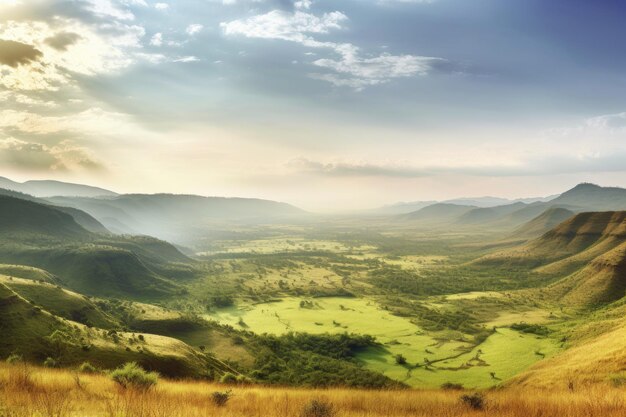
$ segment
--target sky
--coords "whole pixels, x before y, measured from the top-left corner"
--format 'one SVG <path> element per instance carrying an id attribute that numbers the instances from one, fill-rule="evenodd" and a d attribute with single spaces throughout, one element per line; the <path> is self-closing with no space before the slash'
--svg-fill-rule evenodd
<path id="1" fill-rule="evenodd" d="M 513 198 L 556 194 L 583 182 L 626 187 L 626 55 L 624 51 L 626 3 L 616 0 L 149 0 L 0 0 L 0 175 L 20 181 L 43 178 L 93 184 L 120 192 L 166 192 L 265 198 L 289 202 L 309 210 L 326 211 L 373 207 L 396 202 L 490 195 Z"/>

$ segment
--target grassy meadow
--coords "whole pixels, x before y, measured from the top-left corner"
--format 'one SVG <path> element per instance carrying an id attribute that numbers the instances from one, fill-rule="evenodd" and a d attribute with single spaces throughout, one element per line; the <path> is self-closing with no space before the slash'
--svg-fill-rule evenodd
<path id="1" fill-rule="evenodd" d="M 567 417 L 622 417 L 626 411 L 626 396 L 623 388 L 603 386 L 577 387 L 571 390 L 539 390 L 516 388 L 482 391 L 483 403 L 478 410 L 461 400 L 462 396 L 475 393 L 456 390 L 400 390 L 376 391 L 337 389 L 330 390 L 230 385 L 189 381 L 159 380 L 156 386 L 147 390 L 123 389 L 106 375 L 81 373 L 76 371 L 28 367 L 22 364 L 13 365 L 1 364 L 0 369 L 0 414 L 4 417 L 180 417 L 220 416 L 237 417 L 400 417 L 408 416 L 441 417 L 486 415 L 508 417 L 560 416 Z M 221 406 L 214 398 L 216 392 L 223 393 L 231 390 L 229 399 Z"/>

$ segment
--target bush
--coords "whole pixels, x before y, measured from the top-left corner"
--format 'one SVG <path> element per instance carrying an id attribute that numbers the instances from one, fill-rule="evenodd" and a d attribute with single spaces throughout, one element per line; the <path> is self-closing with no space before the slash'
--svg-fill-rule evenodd
<path id="1" fill-rule="evenodd" d="M 226 405 L 226 404 L 230 399 L 233 395 L 231 390 L 227 390 L 229 391 L 216 391 L 211 394 L 211 399 L 214 404 L 219 407 L 222 407 Z"/>
<path id="2" fill-rule="evenodd" d="M 158 374 L 154 372 L 148 372 L 143 369 L 135 362 L 125 363 L 124 366 L 115 370 L 110 373 L 110 377 L 123 388 L 135 389 L 145 391 L 156 385 L 158 378 Z"/>
<path id="3" fill-rule="evenodd" d="M 220 383 L 227 384 L 233 384 L 237 383 L 237 376 L 229 372 L 226 372 L 220 379 Z"/>
<path id="4" fill-rule="evenodd" d="M 460 401 L 472 409 L 477 410 L 483 410 L 485 406 L 485 399 L 483 394 L 479 393 L 470 394 L 464 395 L 460 397 Z"/>
<path id="5" fill-rule="evenodd" d="M 304 407 L 301 412 L 300 417 L 331 417 L 335 416 L 336 412 L 332 404 L 327 401 L 318 399 L 314 399 L 307 403 Z"/>
<path id="6" fill-rule="evenodd" d="M 395 356 L 395 360 L 396 364 L 401 365 L 405 365 L 407 364 L 407 360 L 402 354 L 398 354 L 396 355 Z"/>
<path id="7" fill-rule="evenodd" d="M 47 357 L 43 363 L 43 366 L 46 367 L 50 368 L 54 368 L 58 366 L 58 364 L 56 360 L 50 357 Z"/>
<path id="8" fill-rule="evenodd" d="M 85 373 L 95 373 L 98 371 L 97 368 L 92 365 L 88 362 L 85 362 L 81 364 L 79 368 L 79 371 Z"/>
<path id="9" fill-rule="evenodd" d="M 7 363 L 10 364 L 16 364 L 22 362 L 23 362 L 23 358 L 21 355 L 17 354 L 11 354 L 6 360 Z"/>
<path id="10" fill-rule="evenodd" d="M 445 390 L 463 390 L 464 388 L 462 384 L 454 383 L 450 382 L 446 382 L 441 385 L 441 388 Z"/>

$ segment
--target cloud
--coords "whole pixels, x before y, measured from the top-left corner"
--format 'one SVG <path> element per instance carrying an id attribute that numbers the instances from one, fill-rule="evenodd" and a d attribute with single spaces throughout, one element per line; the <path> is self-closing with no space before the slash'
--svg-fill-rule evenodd
<path id="1" fill-rule="evenodd" d="M 41 58 L 43 54 L 32 45 L 11 40 L 0 39 L 0 64 L 6 65 L 15 68 L 19 65 L 24 65 L 37 60 Z"/>
<path id="2" fill-rule="evenodd" d="M 90 76 L 115 72 L 129 66 L 136 61 L 135 51 L 141 48 L 141 39 L 146 32 L 140 26 L 128 25 L 114 21 L 101 24 L 95 27 L 76 20 L 58 17 L 51 23 L 36 21 L 11 21 L 0 26 L 0 38 L 4 39 L 0 51 L 3 63 L 10 64 L 8 70 L 1 71 L 0 86 L 13 90 L 58 90 L 62 85 L 70 83 L 76 74 L 80 74 Z M 30 63 L 27 67 L 19 63 Z"/>
<path id="3" fill-rule="evenodd" d="M 301 43 L 307 46 L 319 46 L 323 45 L 312 38 L 307 34 L 324 34 L 333 29 L 341 29 L 341 23 L 347 20 L 347 16 L 338 11 L 327 13 L 319 17 L 309 13 L 298 11 L 292 13 L 280 10 L 274 10 L 265 14 L 253 16 L 247 19 L 222 22 L 220 26 L 226 35 L 242 35 L 249 38 L 277 39 Z"/>
<path id="4" fill-rule="evenodd" d="M 178 58 L 172 60 L 172 62 L 184 63 L 197 62 L 201 60 L 198 57 L 194 56 L 186 56 Z"/>
<path id="5" fill-rule="evenodd" d="M 169 9 L 169 4 L 160 2 L 161 3 L 155 3 L 154 6 L 155 9 L 163 11 Z"/>
<path id="6" fill-rule="evenodd" d="M 83 170 L 98 171 L 103 169 L 103 166 L 97 161 L 91 157 L 85 149 L 79 147 L 68 141 L 63 142 L 57 146 L 49 147 L 41 143 L 29 142 L 9 137 L 10 138 L 0 139 L 0 161 L 5 167 L 28 171 L 56 171 Z"/>
<path id="7" fill-rule="evenodd" d="M 200 32 L 201 32 L 204 27 L 202 24 L 189 24 L 186 29 L 186 33 L 191 36 L 192 36 Z"/>
<path id="8" fill-rule="evenodd" d="M 221 27 L 225 35 L 230 36 L 238 35 L 250 38 L 275 39 L 299 43 L 307 47 L 331 49 L 338 55 L 339 59 L 324 58 L 313 61 L 314 66 L 332 71 L 334 73 L 314 73 L 309 75 L 313 78 L 329 82 L 338 87 L 349 87 L 360 90 L 368 86 L 383 84 L 395 78 L 425 75 L 436 69 L 437 65 L 448 61 L 440 58 L 419 56 L 406 54 L 402 55 L 383 54 L 379 55 L 366 55 L 361 52 L 360 48 L 350 43 L 340 43 L 325 41 L 318 41 L 313 35 L 326 34 L 333 30 L 342 29 L 348 17 L 339 11 L 335 11 L 318 16 L 297 9 L 310 7 L 308 3 L 300 5 L 294 12 L 274 10 L 267 13 L 229 22 L 221 22 Z"/>
<path id="9" fill-rule="evenodd" d="M 60 32 L 55 35 L 45 39 L 44 42 L 48 45 L 59 51 L 66 51 L 68 47 L 74 44 L 81 39 L 81 36 L 75 33 L 69 32 Z"/>
<path id="10" fill-rule="evenodd" d="M 346 176 L 371 177 L 394 177 L 413 178 L 428 175 L 426 171 L 412 167 L 389 165 L 380 165 L 368 163 L 351 163 L 339 162 L 325 163 L 314 161 L 304 158 L 299 158 L 291 161 L 287 164 L 287 167 L 300 173 L 317 175 L 341 177 Z"/>
<path id="11" fill-rule="evenodd" d="M 151 37 L 150 42 L 151 45 L 159 47 L 163 45 L 163 37 L 162 33 L 156 33 Z"/>
<path id="12" fill-rule="evenodd" d="M 135 15 L 130 10 L 111 0 L 85 0 L 86 9 L 95 15 L 100 17 L 117 19 L 122 20 L 135 20 Z M 137 2 L 127 2 L 127 4 L 137 4 Z"/>

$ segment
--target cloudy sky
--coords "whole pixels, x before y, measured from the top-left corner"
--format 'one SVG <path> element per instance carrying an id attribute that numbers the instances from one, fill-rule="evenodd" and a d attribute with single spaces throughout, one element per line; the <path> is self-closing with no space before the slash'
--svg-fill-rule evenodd
<path id="1" fill-rule="evenodd" d="M 48 178 L 95 184 L 122 192 L 170 192 L 259 197 L 288 201 L 314 211 L 375 206 L 400 201 L 486 195 L 512 197 L 554 194 L 583 181 L 626 187 L 626 56 L 621 45 L 626 37 L 626 4 L 618 0 L 169 0 L 0 0 L 0 175 L 19 180 Z"/>

